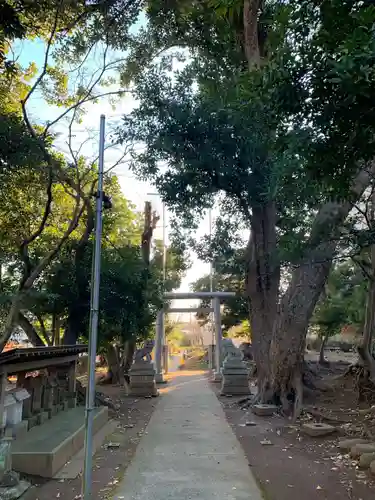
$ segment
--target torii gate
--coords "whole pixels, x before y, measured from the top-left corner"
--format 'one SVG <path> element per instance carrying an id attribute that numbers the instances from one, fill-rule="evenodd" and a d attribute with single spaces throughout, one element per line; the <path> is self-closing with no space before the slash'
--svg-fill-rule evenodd
<path id="1" fill-rule="evenodd" d="M 220 366 L 222 337 L 220 303 L 220 299 L 223 299 L 236 296 L 234 292 L 217 292 L 210 292 L 166 293 L 164 296 L 165 300 L 188 299 L 211 299 L 213 307 L 204 309 L 214 313 L 216 347 L 215 351 L 216 369 L 215 376 L 220 376 Z M 159 311 L 157 316 L 156 325 L 155 356 L 155 379 L 157 383 L 163 383 L 162 362 L 162 353 L 163 349 L 165 332 L 164 325 L 164 314 L 170 312 L 195 312 L 203 309 L 200 307 L 196 307 L 194 308 L 164 308 Z"/>

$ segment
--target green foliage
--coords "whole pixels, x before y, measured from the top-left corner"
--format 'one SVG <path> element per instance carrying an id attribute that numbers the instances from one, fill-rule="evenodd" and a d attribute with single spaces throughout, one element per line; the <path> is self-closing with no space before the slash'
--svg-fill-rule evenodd
<path id="1" fill-rule="evenodd" d="M 367 288 L 367 282 L 360 270 L 348 261 L 336 265 L 332 270 L 326 286 L 325 292 L 318 303 L 313 315 L 312 324 L 318 325 L 320 337 L 330 337 L 339 333 L 344 326 L 353 326 L 357 331 L 361 332 L 364 324 Z"/>
<path id="2" fill-rule="evenodd" d="M 251 342 L 251 330 L 250 323 L 248 319 L 245 319 L 247 320 L 243 320 L 240 324 L 229 329 L 228 334 L 229 338 L 234 338 L 247 339 L 247 341 Z"/>
<path id="3" fill-rule="evenodd" d="M 173 349 L 177 350 L 180 347 L 188 345 L 188 340 L 186 334 L 182 330 L 179 324 L 171 322 L 167 320 L 165 327 L 165 333 L 168 345 Z"/>
<path id="4" fill-rule="evenodd" d="M 213 279 L 213 290 L 218 291 L 231 291 L 236 292 L 236 296 L 227 299 L 223 302 L 222 323 L 224 332 L 228 332 L 233 327 L 241 324 L 248 319 L 249 313 L 249 306 L 245 294 L 244 264 L 242 252 L 238 252 L 231 260 L 229 259 L 224 262 L 217 262 Z M 210 275 L 205 275 L 192 284 L 192 291 L 196 292 L 203 291 L 210 291 Z M 208 319 L 207 315 L 199 316 L 200 323 L 206 323 Z M 209 301 L 202 301 L 202 306 L 209 307 Z"/>
<path id="5" fill-rule="evenodd" d="M 259 37 L 265 35 L 267 57 L 260 68 L 249 73 L 241 43 L 243 29 L 241 16 L 233 15 L 238 3 L 229 1 L 207 2 L 149 1 L 147 29 L 133 39 L 133 49 L 126 78 L 134 79 L 139 108 L 126 118 L 119 134 L 124 142 L 145 144 L 145 150 L 134 154 L 133 170 L 140 176 L 153 181 L 178 217 L 181 225 L 194 229 L 215 195 L 223 222 L 231 228 L 231 236 L 249 222 L 253 208 L 272 200 L 277 204 L 278 261 L 299 264 L 302 255 L 311 249 L 305 245 L 317 210 L 326 201 L 348 196 L 348 185 L 359 166 L 374 156 L 375 119 L 372 98 L 375 80 L 372 76 L 374 6 L 366 2 L 342 2 L 338 0 L 285 2 L 266 1 L 260 14 Z M 184 68 L 171 72 L 171 48 L 182 48 L 190 52 Z M 320 236 L 324 239 L 332 229 L 327 226 Z M 165 52 L 165 59 L 153 57 Z"/>

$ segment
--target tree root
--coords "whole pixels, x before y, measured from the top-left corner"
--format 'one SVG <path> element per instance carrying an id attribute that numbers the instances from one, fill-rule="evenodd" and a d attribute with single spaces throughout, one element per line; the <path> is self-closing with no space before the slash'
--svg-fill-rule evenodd
<path id="1" fill-rule="evenodd" d="M 340 379 L 353 377 L 353 390 L 357 392 L 358 396 L 358 402 L 365 402 L 370 403 L 375 401 L 375 384 L 371 378 L 371 374 L 370 369 L 369 371 L 361 359 L 355 363 L 350 365 L 344 373 L 337 378 Z"/>
<path id="2" fill-rule="evenodd" d="M 303 407 L 303 411 L 309 414 L 315 418 L 321 421 L 325 421 L 342 425 L 342 424 L 346 424 L 351 422 L 350 420 L 346 420 L 340 419 L 339 418 L 327 415 L 313 408 L 307 407 Z"/>

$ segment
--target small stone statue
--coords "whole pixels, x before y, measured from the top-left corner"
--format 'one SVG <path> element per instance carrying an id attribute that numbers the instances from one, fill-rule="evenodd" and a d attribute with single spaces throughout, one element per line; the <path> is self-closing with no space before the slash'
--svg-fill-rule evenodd
<path id="1" fill-rule="evenodd" d="M 225 361 L 231 359 L 241 360 L 242 362 L 243 356 L 243 352 L 238 348 L 234 345 L 232 339 L 225 338 L 223 339 L 222 340 L 222 353 L 223 361 Z"/>
<path id="2" fill-rule="evenodd" d="M 248 371 L 243 359 L 243 352 L 234 345 L 232 339 L 223 339 L 222 344 L 223 366 L 221 371 L 222 375 L 222 380 L 221 395 L 250 395 L 250 389 L 248 381 Z"/>
<path id="3" fill-rule="evenodd" d="M 134 357 L 134 362 L 129 372 L 130 377 L 129 392 L 130 396 L 145 397 L 153 397 L 158 395 L 158 393 L 155 382 L 155 370 L 152 362 L 151 353 L 154 347 L 154 340 L 147 340 L 142 348 L 136 350 Z"/>
<path id="4" fill-rule="evenodd" d="M 150 363 L 152 361 L 151 354 L 155 344 L 154 340 L 149 340 L 145 341 L 144 346 L 139 349 L 136 350 L 134 357 L 134 362 L 144 360 Z"/>
<path id="5" fill-rule="evenodd" d="M 246 361 L 252 361 L 254 358 L 252 344 L 248 342 L 243 342 L 239 347 L 239 348 L 243 353 L 243 359 Z"/>

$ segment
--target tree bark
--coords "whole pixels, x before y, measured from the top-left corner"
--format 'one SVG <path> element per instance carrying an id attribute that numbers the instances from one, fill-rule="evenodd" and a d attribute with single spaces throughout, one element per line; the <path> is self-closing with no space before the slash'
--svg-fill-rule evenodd
<path id="1" fill-rule="evenodd" d="M 305 339 L 310 319 L 327 279 L 335 253 L 341 226 L 351 210 L 353 199 L 358 199 L 370 182 L 375 169 L 375 163 L 367 169 L 362 170 L 354 180 L 350 196 L 352 201 L 340 203 L 329 202 L 322 206 L 315 219 L 305 253 L 298 267 L 294 270 L 290 284 L 279 305 L 276 291 L 279 287 L 279 276 L 276 272 L 277 265 L 269 266 L 271 256 L 276 254 L 275 224 L 276 220 L 270 205 L 257 212 L 253 210 L 251 239 L 252 257 L 248 271 L 247 286 L 251 309 L 251 322 L 258 381 L 258 399 L 266 403 L 272 402 L 281 405 L 286 413 L 293 409 L 294 416 L 298 416 L 302 401 Z"/>
<path id="2" fill-rule="evenodd" d="M 372 346 L 373 334 L 375 323 L 375 249 L 375 245 L 373 244 L 370 249 L 370 256 L 371 272 L 368 278 L 369 283 L 366 304 L 366 311 L 364 328 L 362 340 L 358 350 L 361 362 L 367 371 L 372 382 L 375 383 L 375 361 L 372 354 Z M 370 224 L 373 226 L 375 222 L 375 195 L 373 192 L 370 202 L 370 217 L 369 215 Z M 369 228 L 371 231 L 372 227 Z"/>
<path id="3" fill-rule="evenodd" d="M 121 367 L 119 355 L 117 347 L 112 344 L 109 344 L 106 350 L 106 355 L 105 353 L 108 368 L 107 379 L 108 382 L 114 384 L 119 384 L 124 385 L 124 376 Z"/>
<path id="4" fill-rule="evenodd" d="M 245 54 L 250 71 L 255 66 L 260 64 L 260 52 L 258 32 L 258 15 L 262 0 L 244 0 L 243 8 L 244 48 Z"/>
<path id="5" fill-rule="evenodd" d="M 85 231 L 75 249 L 74 258 L 75 279 L 78 295 L 77 300 L 72 303 L 70 307 L 63 338 L 63 345 L 74 345 L 79 337 L 83 332 L 85 322 L 90 306 L 89 277 L 85 271 L 87 267 L 84 262 L 88 246 L 89 239 L 94 229 L 94 217 L 91 205 L 88 201 L 86 205 L 87 218 Z"/>
<path id="6" fill-rule="evenodd" d="M 53 313 L 52 318 L 52 346 L 58 346 L 60 343 L 60 334 L 61 320 L 60 316 L 56 313 Z"/>
<path id="7" fill-rule="evenodd" d="M 280 274 L 280 269 L 276 253 L 276 210 L 274 202 L 253 208 L 251 233 L 248 245 L 248 252 L 249 262 L 246 280 L 246 289 L 249 300 L 250 316 L 254 357 L 257 367 L 259 393 L 263 394 L 268 388 L 269 373 L 269 356 L 273 330 L 277 318 Z"/>
<path id="8" fill-rule="evenodd" d="M 129 371 L 132 365 L 133 360 L 136 347 L 136 343 L 134 339 L 129 339 L 131 340 L 127 340 L 124 344 L 124 351 L 122 365 L 122 371 L 125 377 L 125 379 L 129 377 Z"/>

